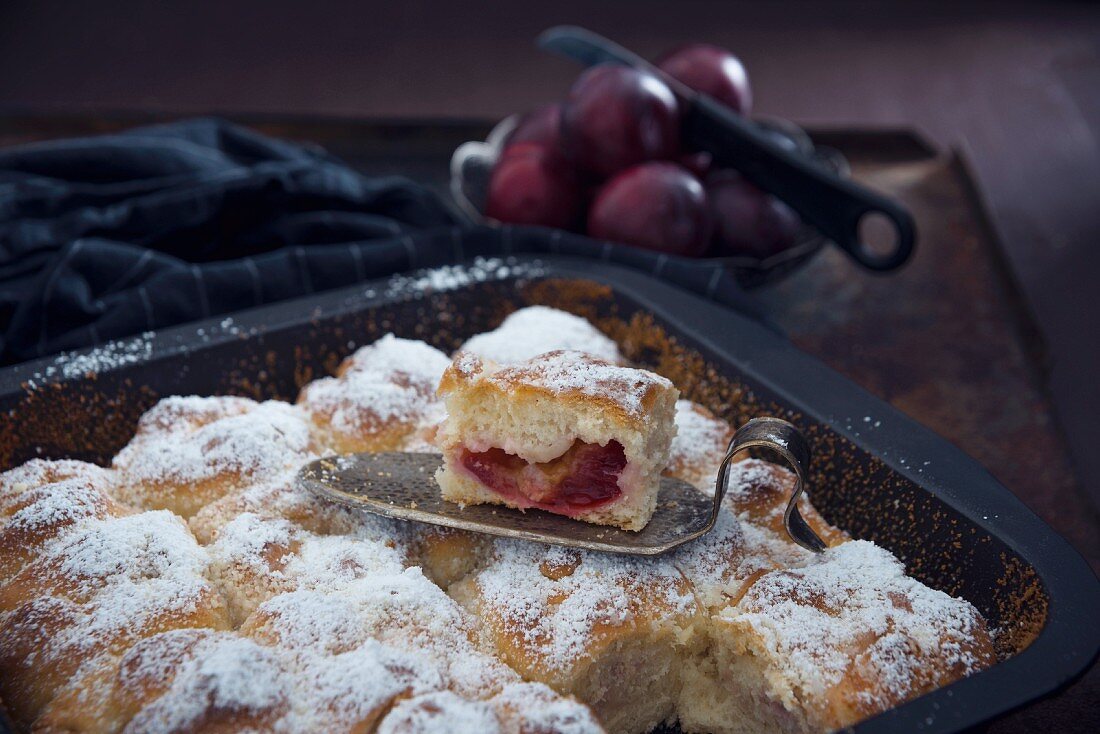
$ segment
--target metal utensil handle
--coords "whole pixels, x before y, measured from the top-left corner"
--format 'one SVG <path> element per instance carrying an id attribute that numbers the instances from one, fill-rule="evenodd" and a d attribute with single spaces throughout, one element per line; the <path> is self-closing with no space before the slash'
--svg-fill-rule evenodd
<path id="1" fill-rule="evenodd" d="M 736 168 L 752 182 L 786 202 L 807 222 L 833 241 L 858 263 L 874 271 L 892 270 L 903 264 L 913 252 L 916 234 L 913 218 L 900 204 L 850 180 L 843 179 L 802 155 L 784 149 L 759 130 L 754 123 L 713 99 L 691 89 L 635 53 L 598 34 L 578 26 L 554 26 L 538 36 L 539 47 L 561 54 L 590 66 L 601 63 L 618 63 L 646 70 L 662 79 L 686 107 L 682 132 L 685 142 L 711 154 L 717 164 Z M 868 215 L 880 216 L 892 224 L 895 236 L 892 248 L 878 251 L 861 239 L 859 224 Z"/>
<path id="2" fill-rule="evenodd" d="M 896 269 L 909 258 L 915 245 L 915 224 L 909 212 L 900 204 L 853 181 L 841 178 L 804 155 L 783 149 L 759 130 L 755 124 L 705 95 L 695 95 L 692 114 L 685 116 L 684 137 L 694 145 L 710 153 L 717 164 L 735 168 L 748 179 L 785 202 L 807 222 L 835 243 L 862 266 L 875 271 Z M 869 215 L 876 215 L 889 222 L 895 232 L 891 246 L 877 250 L 864 241 L 860 232 L 860 222 Z"/>
<path id="3" fill-rule="evenodd" d="M 755 447 L 769 448 L 779 454 L 790 465 L 796 476 L 795 490 L 784 512 L 784 525 L 793 541 L 808 550 L 819 553 L 827 549 L 827 544 L 820 538 L 799 513 L 797 504 L 804 491 L 805 473 L 809 465 L 811 453 L 807 440 L 796 427 L 787 421 L 772 417 L 763 417 L 750 420 L 739 428 L 731 440 L 716 479 L 713 514 L 716 518 L 727 488 L 729 476 L 729 467 L 735 455 L 744 450 Z"/>

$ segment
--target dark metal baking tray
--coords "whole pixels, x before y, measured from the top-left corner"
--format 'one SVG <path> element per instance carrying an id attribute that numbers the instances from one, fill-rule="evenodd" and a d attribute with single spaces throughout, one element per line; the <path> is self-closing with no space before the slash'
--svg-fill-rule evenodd
<path id="1" fill-rule="evenodd" d="M 185 393 L 293 398 L 304 382 L 331 371 L 344 355 L 390 331 L 452 350 L 471 334 L 494 327 L 511 310 L 534 302 L 559 307 L 589 318 L 618 342 L 630 359 L 670 376 L 685 393 L 736 424 L 756 415 L 775 414 L 793 421 L 807 434 L 816 452 L 809 476 L 814 500 L 826 517 L 855 536 L 872 540 L 896 553 L 916 579 L 972 601 L 998 630 L 1001 662 L 986 670 L 856 725 L 856 732 L 959 731 L 985 722 L 1064 687 L 1090 665 L 1100 647 L 1100 584 L 1081 556 L 986 472 L 952 445 L 790 345 L 785 339 L 753 321 L 640 273 L 607 264 L 548 258 L 421 278 L 401 277 L 167 330 L 98 349 L 0 370 L 0 466 L 11 467 L 36 456 L 81 458 L 105 463 L 130 438 L 139 415 L 162 396 Z"/>

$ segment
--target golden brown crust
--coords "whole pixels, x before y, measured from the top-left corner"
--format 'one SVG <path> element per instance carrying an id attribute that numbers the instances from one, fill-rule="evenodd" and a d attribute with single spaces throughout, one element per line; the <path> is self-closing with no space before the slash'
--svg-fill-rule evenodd
<path id="1" fill-rule="evenodd" d="M 966 602 L 928 588 L 904 575 L 900 561 L 867 541 L 849 541 L 816 556 L 800 567 L 774 571 L 759 578 L 738 603 L 729 607 L 713 620 L 715 637 L 723 651 L 718 660 L 730 662 L 731 656 L 750 657 L 778 683 L 769 694 L 772 700 L 808 723 L 810 730 L 842 728 L 981 669 L 996 661 L 990 635 L 982 616 Z"/>
<path id="2" fill-rule="evenodd" d="M 239 694 L 235 701 L 226 673 L 244 674 L 250 672 L 246 663 L 257 661 L 285 674 L 280 661 L 274 656 L 263 657 L 262 650 L 240 642 L 233 633 L 202 629 L 168 631 L 141 641 L 125 652 L 110 658 L 88 670 L 49 705 L 35 728 L 41 731 L 118 731 L 125 727 L 127 731 L 180 731 L 227 732 L 243 730 L 270 731 L 287 709 L 285 697 L 260 691 L 247 699 Z M 195 665 L 204 656 L 215 656 L 235 645 L 232 652 L 245 662 L 235 670 L 220 664 L 211 665 L 205 682 L 196 674 Z M 177 690 L 190 687 L 195 695 L 181 707 Z M 88 689 L 96 690 L 99 695 L 87 697 Z M 248 691 L 247 682 L 239 690 Z"/>
<path id="3" fill-rule="evenodd" d="M 407 442 L 420 440 L 418 434 L 440 420 L 442 407 L 436 393 L 439 379 L 449 360 L 443 353 L 423 343 L 387 335 L 374 343 L 362 348 L 343 361 L 334 378 L 322 378 L 307 385 L 301 390 L 297 403 L 310 418 L 321 445 L 338 453 L 375 452 L 402 450 Z"/>
<path id="4" fill-rule="evenodd" d="M 490 539 L 485 535 L 441 527 L 423 526 L 415 529 L 412 544 L 414 556 L 426 575 L 431 581 L 445 590 L 477 570 L 485 560 L 491 545 Z"/>
<path id="5" fill-rule="evenodd" d="M 133 506 L 150 509 L 167 509 L 188 518 L 210 502 L 252 484 L 271 480 L 299 466 L 314 455 L 316 449 L 308 425 L 301 414 L 288 404 L 279 401 L 255 402 L 240 397 L 166 397 L 143 416 L 135 436 L 112 462 L 120 477 L 120 497 Z"/>
<path id="6" fill-rule="evenodd" d="M 252 514 L 264 519 L 283 519 L 300 528 L 319 535 L 361 535 L 368 538 L 397 542 L 401 537 L 402 524 L 381 517 L 359 512 L 346 506 L 325 500 L 296 484 L 294 471 L 274 480 L 258 484 L 231 493 L 205 506 L 188 520 L 188 525 L 201 544 L 210 545 L 216 541 L 219 532 L 232 521 L 245 514 Z"/>
<path id="7" fill-rule="evenodd" d="M 622 366 L 584 353 L 559 350 L 547 353 L 518 364 L 498 367 L 473 354 L 460 353 L 445 371 L 438 390 L 444 396 L 459 389 L 467 392 L 474 401 L 482 398 L 478 393 L 511 395 L 513 399 L 549 398 L 568 406 L 604 412 L 611 415 L 618 422 L 640 428 L 662 394 L 673 388 L 669 381 L 651 372 Z"/>
<path id="8" fill-rule="evenodd" d="M 679 679 L 677 655 L 695 645 L 693 631 L 699 611 L 687 580 L 669 563 L 617 558 L 575 550 L 499 541 L 488 567 L 451 588 L 452 594 L 480 619 L 484 636 L 499 657 L 527 679 L 543 683 L 562 693 L 575 696 L 588 703 L 611 731 L 647 731 L 672 713 Z"/>
<path id="9" fill-rule="evenodd" d="M 0 475 L 0 566 L 0 584 L 6 583 L 33 559 L 41 554 L 45 545 L 74 524 L 87 519 L 101 519 L 131 514 L 132 509 L 114 500 L 107 491 L 115 485 L 114 473 L 96 466 L 74 461 L 57 462 L 37 460 Z"/>
<path id="10" fill-rule="evenodd" d="M 181 627 L 228 627 L 224 602 L 203 577 L 205 558 L 180 518 L 163 511 L 138 514 L 114 500 L 108 492 L 117 490 L 114 472 L 74 461 L 51 462 L 35 461 L 0 476 L 0 555 L 4 572 L 0 582 L 0 663 L 6 674 L 0 677 L 0 689 L 16 722 L 27 727 L 55 694 L 77 671 L 118 653 L 138 640 L 166 629 Z"/>

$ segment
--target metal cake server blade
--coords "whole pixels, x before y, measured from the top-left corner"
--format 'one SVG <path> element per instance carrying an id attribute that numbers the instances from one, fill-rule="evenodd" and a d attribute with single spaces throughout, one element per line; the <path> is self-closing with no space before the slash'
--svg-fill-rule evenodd
<path id="1" fill-rule="evenodd" d="M 754 419 L 741 428 L 732 440 L 719 474 L 720 489 L 711 498 L 683 480 L 662 477 L 656 511 L 644 529 L 636 532 L 582 522 L 533 508 L 523 511 L 496 505 L 460 505 L 444 500 L 433 476 L 442 463 L 441 455 L 428 453 L 363 453 L 319 459 L 306 465 L 297 475 L 298 484 L 324 498 L 367 512 L 406 521 L 414 521 L 463 530 L 568 547 L 628 555 L 659 555 L 699 537 L 713 528 L 725 490 L 729 461 L 744 448 L 764 445 L 784 455 L 790 436 L 771 424 L 761 425 L 756 421 L 778 421 L 797 433 L 791 424 L 775 419 Z M 826 546 L 803 521 L 794 505 L 802 490 L 802 468 L 797 466 L 798 485 L 787 511 L 788 530 L 796 542 L 815 551 Z M 768 444 L 769 436 L 778 436 L 784 443 Z"/>
<path id="2" fill-rule="evenodd" d="M 684 481 L 662 478 L 656 513 L 644 529 L 638 532 L 582 522 L 536 509 L 519 510 L 497 505 L 461 505 L 443 500 L 434 476 L 443 459 L 435 453 L 390 453 L 363 453 L 317 460 L 304 467 L 298 478 L 301 485 L 326 498 L 379 515 L 512 538 L 613 553 L 651 555 L 663 553 L 706 532 L 711 526 L 712 499 Z"/>

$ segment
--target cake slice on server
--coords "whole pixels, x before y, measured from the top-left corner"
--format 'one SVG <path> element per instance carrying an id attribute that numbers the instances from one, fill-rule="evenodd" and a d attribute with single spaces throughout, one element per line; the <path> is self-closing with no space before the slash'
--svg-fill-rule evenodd
<path id="1" fill-rule="evenodd" d="M 645 527 L 655 509 L 661 473 L 667 463 L 675 428 L 674 416 L 678 390 L 666 379 L 648 371 L 620 366 L 591 355 L 574 351 L 555 351 L 504 367 L 469 353 L 460 353 L 444 374 L 439 388 L 446 401 L 448 417 L 437 438 L 445 463 L 436 476 L 444 499 L 461 504 L 497 503 L 520 509 L 537 508 L 588 522 L 638 531 Z"/>

